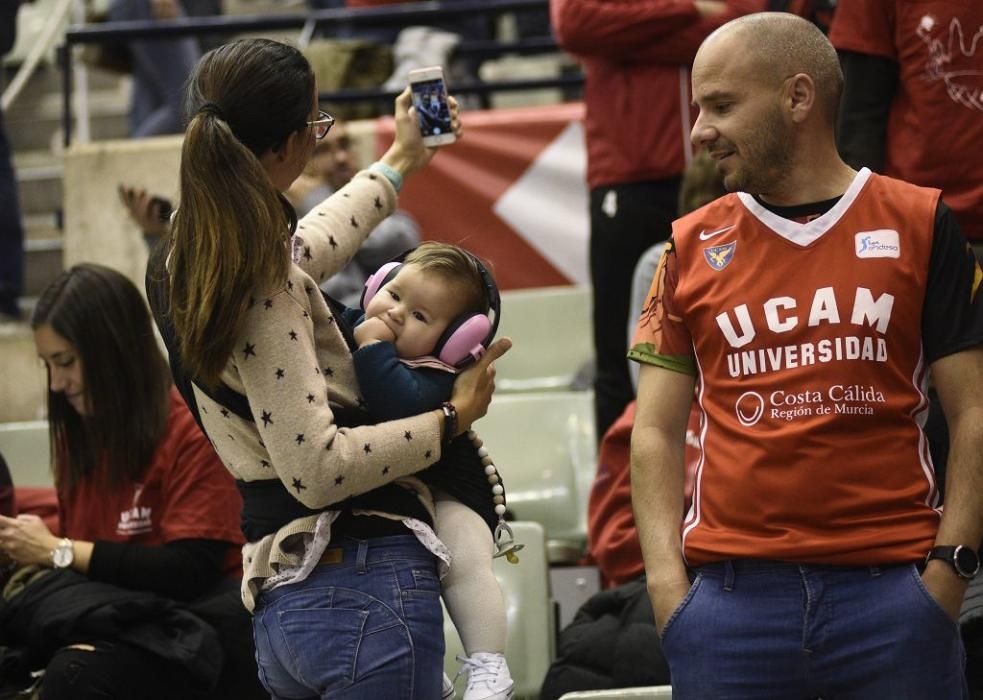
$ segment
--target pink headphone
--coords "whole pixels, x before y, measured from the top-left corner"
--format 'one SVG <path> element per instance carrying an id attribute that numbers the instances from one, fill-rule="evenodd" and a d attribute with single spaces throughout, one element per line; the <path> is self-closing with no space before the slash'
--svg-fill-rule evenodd
<path id="1" fill-rule="evenodd" d="M 498 327 L 500 312 L 500 295 L 494 281 L 480 260 L 472 255 L 481 276 L 489 304 L 488 314 L 471 312 L 463 314 L 450 323 L 438 341 L 431 354 L 443 362 L 462 369 L 477 360 L 484 354 L 494 337 Z M 381 267 L 366 280 L 360 301 L 360 306 L 364 311 L 376 293 L 397 275 L 404 259 L 412 251 L 407 251 L 396 259 L 385 264 Z"/>

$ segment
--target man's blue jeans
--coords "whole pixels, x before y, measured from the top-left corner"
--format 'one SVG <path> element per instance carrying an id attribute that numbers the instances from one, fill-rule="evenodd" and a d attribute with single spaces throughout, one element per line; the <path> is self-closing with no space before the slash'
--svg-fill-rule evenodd
<path id="1" fill-rule="evenodd" d="M 341 562 L 318 565 L 304 581 L 279 587 L 260 595 L 254 617 L 254 632 L 260 680 L 276 699 L 389 700 L 433 700 L 440 697 L 444 646 L 440 589 L 435 558 L 412 534 L 362 540 L 343 538 L 328 547 L 341 549 Z"/>
<path id="2" fill-rule="evenodd" d="M 741 698 L 757 700 L 838 699 L 945 700 L 968 697 L 965 681 L 965 654 L 958 628 L 926 590 L 914 565 L 862 568 L 797 565 L 762 561 L 733 561 L 700 567 L 687 597 L 668 620 L 663 632 L 663 651 L 670 664 L 674 700 Z"/>

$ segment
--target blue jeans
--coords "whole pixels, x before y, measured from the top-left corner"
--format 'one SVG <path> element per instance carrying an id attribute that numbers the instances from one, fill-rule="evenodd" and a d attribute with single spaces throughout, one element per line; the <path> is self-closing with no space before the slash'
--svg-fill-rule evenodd
<path id="1" fill-rule="evenodd" d="M 133 63 L 133 81 L 129 119 L 131 136 L 136 138 L 167 134 L 176 134 L 184 131 L 183 99 L 183 85 L 201 56 L 200 45 L 194 36 L 174 39 L 139 39 L 128 43 Z M 109 20 L 114 21 L 144 21 L 153 20 L 150 0 L 114 0 L 109 7 Z"/>
<path id="2" fill-rule="evenodd" d="M 735 698 L 790 700 L 820 697 L 824 700 L 884 698 L 894 700 L 945 700 L 969 697 L 965 682 L 965 654 L 957 624 L 951 620 L 924 587 L 915 565 L 861 568 L 798 565 L 760 561 L 721 562 L 700 568 L 688 594 L 663 629 L 663 651 L 670 664 L 674 700 Z"/>
<path id="3" fill-rule="evenodd" d="M 440 697 L 444 646 L 440 589 L 435 558 L 412 534 L 360 540 L 343 537 L 328 547 L 341 549 L 340 563 L 318 565 L 304 581 L 279 587 L 260 595 L 253 624 L 260 680 L 275 699 L 390 700 L 433 700 Z"/>

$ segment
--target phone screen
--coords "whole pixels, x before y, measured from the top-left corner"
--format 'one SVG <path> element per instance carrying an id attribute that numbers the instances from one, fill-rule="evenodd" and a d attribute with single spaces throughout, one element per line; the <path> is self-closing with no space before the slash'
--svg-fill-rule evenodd
<path id="1" fill-rule="evenodd" d="M 447 95 L 445 83 L 441 78 L 411 83 L 411 88 L 414 106 L 416 110 L 422 135 L 426 137 L 447 134 L 452 131 L 450 112 L 447 101 Z"/>

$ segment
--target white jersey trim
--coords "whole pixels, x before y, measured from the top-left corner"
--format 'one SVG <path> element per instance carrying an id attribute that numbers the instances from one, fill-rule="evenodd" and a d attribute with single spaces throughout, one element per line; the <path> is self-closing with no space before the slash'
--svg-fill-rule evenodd
<path id="1" fill-rule="evenodd" d="M 918 393 L 919 401 L 911 413 L 919 433 L 918 452 L 921 466 L 929 488 L 924 502 L 929 508 L 937 509 L 939 505 L 939 494 L 935 469 L 932 459 L 926 434 L 924 430 L 928 417 L 930 406 L 927 395 L 928 387 L 928 369 L 924 363 L 924 354 L 922 349 L 919 355 L 919 359 L 912 377 L 912 384 Z"/>
<path id="2" fill-rule="evenodd" d="M 780 217 L 763 206 L 748 193 L 738 191 L 737 196 L 748 211 L 763 224 L 780 236 L 793 243 L 805 248 L 820 238 L 835 225 L 850 208 L 871 175 L 871 171 L 865 167 L 858 172 L 853 181 L 837 203 L 825 214 L 807 223 L 803 224 Z"/>
<path id="3" fill-rule="evenodd" d="M 686 561 L 685 551 L 686 547 L 686 540 L 689 533 L 701 523 L 701 503 L 702 479 L 706 456 L 706 450 L 705 446 L 709 423 L 708 415 L 703 402 L 705 390 L 704 376 L 694 347 L 694 357 L 698 371 L 699 390 L 697 394 L 697 402 L 699 406 L 701 423 L 699 435 L 700 457 L 696 471 L 690 508 L 684 519 L 681 540 L 681 547 L 684 561 Z"/>

